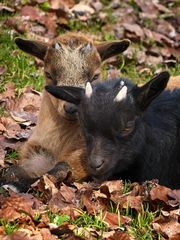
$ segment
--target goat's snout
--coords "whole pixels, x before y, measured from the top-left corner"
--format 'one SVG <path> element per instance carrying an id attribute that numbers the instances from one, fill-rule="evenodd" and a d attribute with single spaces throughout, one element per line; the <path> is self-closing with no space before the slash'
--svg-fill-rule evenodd
<path id="1" fill-rule="evenodd" d="M 96 156 L 91 156 L 89 159 L 90 165 L 93 170 L 99 171 L 103 168 L 104 164 L 104 161 L 102 157 L 97 157 L 99 156 L 94 157 Z"/>

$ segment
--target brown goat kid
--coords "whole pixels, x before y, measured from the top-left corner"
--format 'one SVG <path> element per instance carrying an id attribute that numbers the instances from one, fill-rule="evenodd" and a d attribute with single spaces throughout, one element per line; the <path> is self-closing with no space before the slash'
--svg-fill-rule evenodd
<path id="1" fill-rule="evenodd" d="M 58 171 L 58 163 L 66 162 L 73 174 L 74 179 L 82 179 L 88 176 L 86 169 L 86 153 L 85 144 L 76 114 L 76 106 L 55 98 L 45 91 L 43 91 L 41 106 L 37 125 L 31 137 L 24 145 L 21 152 L 21 157 L 20 164 L 9 168 L 7 170 L 2 184 L 13 184 L 21 190 L 25 190 L 31 182 L 46 173 L 54 170 Z M 64 35 L 60 36 L 49 44 L 35 41 L 25 40 L 18 38 L 15 41 L 19 48 L 24 51 L 44 61 L 44 69 L 46 80 L 46 85 L 81 85 L 88 81 L 101 80 L 101 63 L 105 60 L 126 50 L 129 45 L 129 40 L 105 42 L 98 44 L 93 43 L 89 38 L 81 34 L 68 33 Z M 65 167 L 62 163 L 62 169 Z"/>

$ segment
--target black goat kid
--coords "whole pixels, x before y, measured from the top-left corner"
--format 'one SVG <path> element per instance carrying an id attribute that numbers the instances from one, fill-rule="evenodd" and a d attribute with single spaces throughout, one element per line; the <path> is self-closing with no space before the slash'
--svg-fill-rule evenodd
<path id="1" fill-rule="evenodd" d="M 47 86 L 46 90 L 56 97 L 61 99 L 78 105 L 79 118 L 83 129 L 86 140 L 88 154 L 87 165 L 89 173 L 96 180 L 101 180 L 116 178 L 128 179 L 132 181 L 143 181 L 157 178 L 161 184 L 174 188 L 180 187 L 180 90 L 175 90 L 172 92 L 166 90 L 163 92 L 169 80 L 169 73 L 163 72 L 144 85 L 139 87 L 125 79 L 110 80 L 92 85 L 88 82 L 85 90 L 81 88 L 64 86 L 60 87 L 52 86 Z"/>

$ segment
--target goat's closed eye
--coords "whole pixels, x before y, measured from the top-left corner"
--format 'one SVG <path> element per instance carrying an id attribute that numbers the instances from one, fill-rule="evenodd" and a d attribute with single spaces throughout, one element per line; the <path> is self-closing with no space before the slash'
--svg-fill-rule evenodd
<path id="1" fill-rule="evenodd" d="M 50 73 L 49 72 L 45 72 L 45 76 L 48 78 L 52 80 L 53 79 Z"/>
<path id="2" fill-rule="evenodd" d="M 122 131 L 122 135 L 121 133 L 122 136 L 126 136 L 133 132 L 133 131 L 135 127 L 135 120 L 131 120 L 133 121 L 128 121 L 125 127 Z"/>
<path id="3" fill-rule="evenodd" d="M 100 76 L 100 73 L 96 74 L 95 74 L 91 80 L 92 81 L 98 80 Z"/>

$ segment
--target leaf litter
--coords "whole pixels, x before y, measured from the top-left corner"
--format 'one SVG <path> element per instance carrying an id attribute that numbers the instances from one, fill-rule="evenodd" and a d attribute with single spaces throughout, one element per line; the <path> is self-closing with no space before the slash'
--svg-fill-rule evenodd
<path id="1" fill-rule="evenodd" d="M 0 193 L 0 220 L 0 239 L 6 240 L 15 239 L 40 239 L 44 240 L 49 239 L 118 239 L 129 240 L 136 239 L 131 233 L 133 216 L 144 213 L 143 206 L 148 205 L 149 210 L 157 213 L 150 224 L 153 234 L 153 239 L 157 239 L 157 233 L 165 239 L 180 240 L 180 191 L 170 189 L 160 185 L 154 180 L 142 184 L 136 183 L 129 183 L 128 190 L 124 191 L 127 185 L 120 180 L 106 181 L 100 185 L 87 182 L 80 183 L 74 182 L 64 183 L 47 174 L 32 185 L 28 193 L 15 193 L 10 190 Z M 7 12 L 12 15 L 7 19 L 0 22 L 18 33 L 24 33 L 30 38 L 34 38 L 46 42 L 55 37 L 62 31 L 73 30 L 70 24 L 71 20 L 78 21 L 86 26 L 95 19 L 99 19 L 102 34 L 98 33 L 92 33 L 93 38 L 100 41 L 109 39 L 129 38 L 135 43 L 141 42 L 141 48 L 137 50 L 133 44 L 124 54 L 126 60 L 131 61 L 135 58 L 138 71 L 151 71 L 150 67 L 160 63 L 170 65 L 178 63 L 180 59 L 180 30 L 179 26 L 180 20 L 179 16 L 180 6 L 172 1 L 153 1 L 149 4 L 141 0 L 125 1 L 121 4 L 118 0 L 104 1 L 42 0 L 28 1 L 24 5 L 22 1 L 14 1 L 14 3 L 0 4 L 0 12 Z M 42 95 L 29 87 L 24 88 L 19 95 L 16 91 L 14 83 L 8 83 L 5 87 L 5 91 L 0 94 L 0 106 L 3 111 L 0 121 L 0 166 L 3 167 L 9 164 L 6 158 L 8 152 L 12 150 L 18 151 L 22 144 L 29 138 L 36 123 Z M 120 71 L 115 68 L 119 63 L 117 58 L 109 60 L 108 77 L 119 77 Z M 168 88 L 171 89 L 179 85 L 179 75 L 169 82 Z M 14 224 L 16 231 L 8 234 L 7 223 Z M 0 65 L 0 75 L 4 75 L 7 70 L 6 66 Z M 43 66 L 37 60 L 37 66 Z"/>

